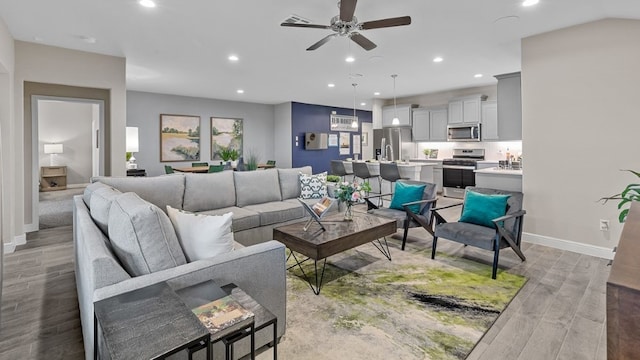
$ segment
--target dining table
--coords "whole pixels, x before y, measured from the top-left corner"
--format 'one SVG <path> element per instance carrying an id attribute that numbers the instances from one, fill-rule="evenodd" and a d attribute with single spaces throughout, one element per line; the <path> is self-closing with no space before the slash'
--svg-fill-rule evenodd
<path id="1" fill-rule="evenodd" d="M 173 168 L 175 171 L 189 173 L 207 173 L 209 170 L 209 166 L 198 166 L 194 167 L 187 167 L 179 168 L 175 167 Z"/>

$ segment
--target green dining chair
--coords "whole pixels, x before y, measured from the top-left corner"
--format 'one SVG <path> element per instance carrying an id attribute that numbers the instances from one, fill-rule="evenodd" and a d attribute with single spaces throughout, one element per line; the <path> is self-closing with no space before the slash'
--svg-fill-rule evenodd
<path id="1" fill-rule="evenodd" d="M 220 172 L 224 170 L 225 165 L 221 164 L 222 165 L 210 165 L 209 168 L 208 173 L 211 173 Z"/>
<path id="2" fill-rule="evenodd" d="M 166 174 L 170 174 L 174 173 L 174 171 L 172 167 L 173 166 L 167 165 L 164 166 Z"/>

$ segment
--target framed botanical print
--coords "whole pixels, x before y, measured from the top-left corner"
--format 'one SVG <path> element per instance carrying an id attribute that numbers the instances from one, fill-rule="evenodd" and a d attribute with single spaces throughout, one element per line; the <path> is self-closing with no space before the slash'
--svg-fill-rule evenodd
<path id="1" fill-rule="evenodd" d="M 243 120 L 236 118 L 221 118 L 211 117 L 211 159 L 214 160 L 221 159 L 226 161 L 230 150 L 235 150 L 238 158 L 242 156 L 243 142 Z"/>
<path id="2" fill-rule="evenodd" d="M 200 116 L 161 114 L 160 119 L 161 138 L 160 139 L 160 162 L 166 162 L 188 161 L 200 160 Z"/>

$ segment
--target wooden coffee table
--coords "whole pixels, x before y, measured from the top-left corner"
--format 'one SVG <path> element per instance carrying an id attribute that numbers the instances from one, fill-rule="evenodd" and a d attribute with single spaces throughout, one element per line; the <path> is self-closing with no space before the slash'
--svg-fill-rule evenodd
<path id="1" fill-rule="evenodd" d="M 386 236 L 394 234 L 396 230 L 396 220 L 363 213 L 354 213 L 352 221 L 343 221 L 343 215 L 339 214 L 323 217 L 322 222 L 327 231 L 322 230 L 318 224 L 313 223 L 306 232 L 302 230 L 307 220 L 301 222 L 273 228 L 273 238 L 284 244 L 290 251 L 289 257 L 293 257 L 297 263 L 286 269 L 288 270 L 298 265 L 309 285 L 316 295 L 320 293 L 327 257 L 331 256 L 370 242 L 390 261 L 391 257 L 386 240 Z M 301 265 L 308 260 L 313 260 L 315 269 L 315 287 L 305 273 Z M 318 260 L 323 260 L 320 278 L 318 276 Z M 300 261 L 294 252 L 301 254 L 308 257 Z"/>

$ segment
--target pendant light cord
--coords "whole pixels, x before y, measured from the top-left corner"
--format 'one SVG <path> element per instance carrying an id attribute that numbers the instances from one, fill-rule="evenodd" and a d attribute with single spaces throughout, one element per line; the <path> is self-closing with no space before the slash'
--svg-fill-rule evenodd
<path id="1" fill-rule="evenodd" d="M 354 89 L 353 102 L 353 113 L 352 128 L 354 128 L 358 127 L 358 124 L 356 118 L 356 91 L 357 83 L 352 83 L 353 89 Z"/>
<path id="2" fill-rule="evenodd" d="M 393 78 L 393 83 L 394 103 L 394 114 L 393 125 L 398 125 L 399 121 L 397 114 L 396 92 L 396 80 L 397 74 L 394 74 L 390 76 Z"/>

